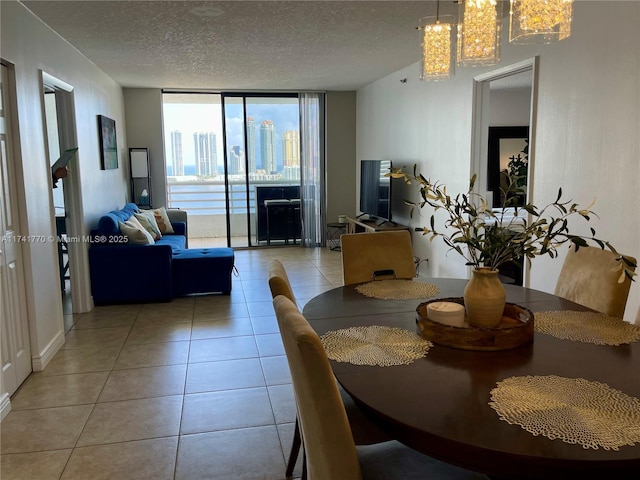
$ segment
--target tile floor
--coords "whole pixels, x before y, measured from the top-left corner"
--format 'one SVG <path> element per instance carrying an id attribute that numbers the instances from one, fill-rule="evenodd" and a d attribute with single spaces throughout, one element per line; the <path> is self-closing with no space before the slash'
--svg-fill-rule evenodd
<path id="1" fill-rule="evenodd" d="M 237 272 L 231 296 L 207 295 L 176 299 L 169 303 L 98 307 L 88 313 L 69 316 L 65 345 L 43 372 L 32 373 L 12 399 L 12 410 L 1 424 L 1 480 L 80 479 L 156 480 L 173 479 L 263 479 L 274 480 L 284 478 L 285 463 L 291 443 L 295 410 L 290 377 L 273 309 L 267 281 L 268 261 L 277 257 L 285 265 L 301 308 L 310 298 L 342 283 L 340 253 L 325 248 L 309 249 L 292 247 L 236 251 Z"/>

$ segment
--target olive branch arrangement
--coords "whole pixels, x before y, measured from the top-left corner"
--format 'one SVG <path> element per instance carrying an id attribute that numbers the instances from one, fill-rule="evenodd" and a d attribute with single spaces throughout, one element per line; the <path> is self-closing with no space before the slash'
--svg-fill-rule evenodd
<path id="1" fill-rule="evenodd" d="M 520 263 L 526 258 L 529 262 L 537 256 L 548 255 L 552 258 L 557 257 L 559 247 L 568 242 L 577 249 L 595 244 L 614 253 L 621 274 L 617 282 L 622 283 L 626 277 L 633 280 L 636 263 L 632 258 L 618 253 L 611 243 L 597 238 L 595 230 L 590 227 L 591 236 L 577 235 L 569 233 L 568 218 L 578 216 L 589 222 L 592 216 L 598 216 L 589 207 L 583 208 L 569 200 L 562 200 L 563 188 L 559 188 L 556 200 L 541 208 L 529 203 L 517 206 L 524 192 L 521 175 L 506 172 L 505 184 L 501 189 L 504 200 L 504 207 L 496 210 L 489 208 L 486 200 L 479 194 L 473 191 L 477 175 L 472 175 L 467 193 L 460 193 L 453 197 L 448 194 L 446 185 L 429 180 L 419 173 L 415 164 L 411 175 L 406 173 L 403 168 L 393 169 L 387 175 L 393 178 L 402 178 L 408 185 L 415 181 L 420 187 L 421 200 L 417 202 L 405 200 L 406 204 L 411 206 L 411 217 L 416 206 L 422 208 L 429 204 L 435 210 L 430 219 L 430 226 L 420 229 L 424 235 L 430 235 L 430 241 L 440 236 L 446 244 L 466 260 L 466 265 L 478 268 L 485 267 L 495 270 L 501 265 L 510 261 Z M 445 230 L 436 229 L 435 216 L 438 211 L 445 211 Z M 519 210 L 524 210 L 532 219 L 518 215 Z M 505 215 L 505 211 L 513 211 L 513 215 Z"/>

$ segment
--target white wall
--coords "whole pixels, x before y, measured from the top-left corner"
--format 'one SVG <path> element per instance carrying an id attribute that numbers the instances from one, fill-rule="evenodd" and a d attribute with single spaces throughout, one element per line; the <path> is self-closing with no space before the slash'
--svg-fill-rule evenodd
<path id="1" fill-rule="evenodd" d="M 95 225 L 100 215 L 109 210 L 122 207 L 126 198 L 128 174 L 122 91 L 116 83 L 35 17 L 19 2 L 2 0 L 1 5 L 1 58 L 15 66 L 19 142 L 15 159 L 21 166 L 20 188 L 23 193 L 21 209 L 22 235 L 50 235 L 55 233 L 49 161 L 46 155 L 45 125 L 43 119 L 44 111 L 41 88 L 41 70 L 73 86 L 78 147 L 77 162 L 72 167 L 80 182 L 86 232 Z M 64 332 L 59 282 L 56 243 L 31 243 L 25 245 L 26 287 L 29 305 L 29 320 L 32 354 L 35 363 L 48 360 L 64 340 Z M 101 171 L 100 166 L 97 114 L 106 115 L 116 121 L 120 169 Z"/>
<path id="2" fill-rule="evenodd" d="M 610 241 L 621 252 L 640 257 L 640 200 L 637 194 L 637 186 L 640 180 L 640 63 L 639 46 L 640 2 L 576 2 L 574 6 L 573 33 L 567 40 L 551 45 L 516 46 L 503 42 L 502 61 L 498 66 L 481 69 L 458 69 L 453 80 L 433 83 L 419 82 L 417 63 L 358 90 L 357 102 L 357 159 L 373 156 L 402 159 L 409 165 L 417 163 L 423 175 L 448 184 L 450 194 L 466 190 L 470 169 L 472 101 L 472 81 L 474 76 L 539 55 L 539 92 L 533 173 L 533 202 L 539 206 L 554 200 L 560 186 L 569 198 L 586 206 L 597 199 L 593 209 L 600 215 L 591 222 L 573 225 L 572 233 L 588 233 L 588 226 L 594 226 L 599 237 Z M 430 257 L 428 268 L 421 267 L 421 276 L 466 277 L 467 271 L 458 255 L 448 251 L 441 241 L 431 242 L 413 233 L 416 255 Z M 530 272 L 529 287 L 552 292 L 564 258 L 563 252 L 557 260 L 546 257 L 536 259 Z M 640 303 L 640 283 L 632 284 L 625 319 L 633 321 Z M 412 219 L 412 226 L 426 226 L 430 213 L 425 209 L 420 217 Z M 400 78 L 408 78 L 406 85 L 400 82 Z"/>
<path id="3" fill-rule="evenodd" d="M 522 89 L 492 90 L 490 94 L 490 113 L 489 126 L 528 126 L 530 121 L 531 99 L 531 89 L 527 88 Z"/>

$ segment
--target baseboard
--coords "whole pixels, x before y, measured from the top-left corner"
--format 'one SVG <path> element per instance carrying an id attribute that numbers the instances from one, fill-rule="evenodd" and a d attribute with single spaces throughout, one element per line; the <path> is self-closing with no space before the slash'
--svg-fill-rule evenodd
<path id="1" fill-rule="evenodd" d="M 0 400 L 0 421 L 4 420 L 4 419 L 11 410 L 11 408 L 10 397 L 8 393 L 5 393 Z"/>
<path id="2" fill-rule="evenodd" d="M 61 349 L 65 342 L 65 338 L 64 331 L 60 331 L 49 343 L 40 354 L 36 356 L 32 355 L 32 368 L 35 373 L 43 370 L 53 358 L 57 352 Z"/>

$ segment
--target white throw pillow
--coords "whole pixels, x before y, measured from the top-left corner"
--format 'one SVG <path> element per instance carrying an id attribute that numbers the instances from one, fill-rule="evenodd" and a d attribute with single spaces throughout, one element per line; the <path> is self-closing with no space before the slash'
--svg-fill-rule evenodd
<path id="1" fill-rule="evenodd" d="M 164 207 L 161 207 L 153 210 L 152 211 L 155 217 L 156 222 L 160 231 L 163 235 L 166 234 L 173 234 L 174 232 L 173 228 Z"/>
<path id="2" fill-rule="evenodd" d="M 120 232 L 128 238 L 130 244 L 139 244 L 143 245 L 156 243 L 150 233 L 145 230 L 135 218 L 133 222 L 130 218 L 125 223 L 119 222 Z"/>
<path id="3" fill-rule="evenodd" d="M 139 221 L 143 228 L 149 232 L 155 240 L 159 240 L 162 236 L 156 221 L 154 214 L 150 211 L 142 211 L 139 213 L 134 213 L 134 217 Z"/>

